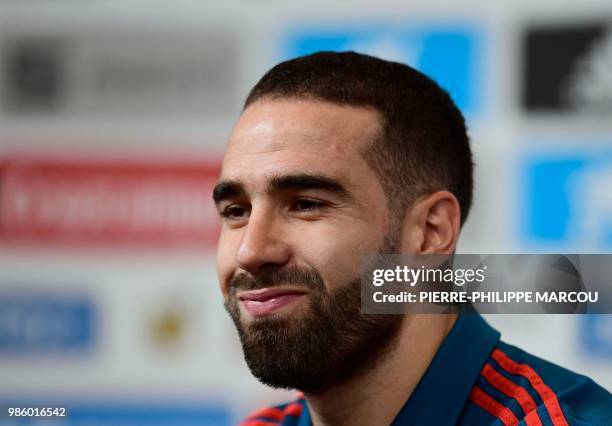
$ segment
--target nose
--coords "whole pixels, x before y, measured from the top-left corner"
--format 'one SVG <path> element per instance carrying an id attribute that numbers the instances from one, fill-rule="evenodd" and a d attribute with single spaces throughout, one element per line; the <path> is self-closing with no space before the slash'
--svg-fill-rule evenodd
<path id="1" fill-rule="evenodd" d="M 255 214 L 252 212 L 248 223 L 245 228 L 236 256 L 236 260 L 240 268 L 256 276 L 263 267 L 276 266 L 282 266 L 289 262 L 291 255 L 290 245 L 283 238 L 283 230 L 280 219 L 275 218 L 273 213 L 263 211 Z"/>

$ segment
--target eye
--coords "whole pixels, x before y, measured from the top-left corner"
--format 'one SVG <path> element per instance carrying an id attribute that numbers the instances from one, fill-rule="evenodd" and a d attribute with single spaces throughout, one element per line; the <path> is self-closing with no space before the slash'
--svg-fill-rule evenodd
<path id="1" fill-rule="evenodd" d="M 299 213 L 301 212 L 306 213 L 312 212 L 316 212 L 320 210 L 325 207 L 325 203 L 318 201 L 310 199 L 298 199 L 293 201 L 290 209 Z"/>
<path id="2" fill-rule="evenodd" d="M 249 217 L 250 211 L 246 207 L 239 205 L 235 204 L 231 204 L 224 208 L 220 211 L 220 215 L 223 219 L 232 220 L 239 220 L 244 219 Z"/>

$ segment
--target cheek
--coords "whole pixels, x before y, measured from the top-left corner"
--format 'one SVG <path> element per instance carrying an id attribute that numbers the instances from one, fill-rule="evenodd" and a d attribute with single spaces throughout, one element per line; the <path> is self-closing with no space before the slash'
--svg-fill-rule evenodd
<path id="1" fill-rule="evenodd" d="M 216 268 L 220 289 L 225 298 L 227 295 L 227 287 L 230 280 L 233 276 L 236 270 L 236 252 L 240 242 L 238 232 L 229 232 L 225 230 L 221 232 L 218 244 L 216 262 Z"/>
<path id="2" fill-rule="evenodd" d="M 362 226 L 342 227 L 333 227 L 329 226 L 303 233 L 306 237 L 302 237 L 302 246 L 300 250 L 301 255 L 307 263 L 316 268 L 322 276 L 327 286 L 331 289 L 341 286 L 360 275 L 362 261 L 365 256 L 376 252 L 382 239 L 382 233 L 378 231 L 377 227 Z"/>

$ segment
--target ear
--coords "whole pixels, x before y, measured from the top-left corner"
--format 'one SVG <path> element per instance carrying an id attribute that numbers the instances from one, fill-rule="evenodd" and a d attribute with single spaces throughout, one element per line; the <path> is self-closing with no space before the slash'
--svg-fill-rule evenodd
<path id="1" fill-rule="evenodd" d="M 439 191 L 415 201 L 407 212 L 403 223 L 401 252 L 415 254 L 449 254 L 454 251 L 459 237 L 461 214 L 459 204 L 455 196 L 447 191 Z"/>

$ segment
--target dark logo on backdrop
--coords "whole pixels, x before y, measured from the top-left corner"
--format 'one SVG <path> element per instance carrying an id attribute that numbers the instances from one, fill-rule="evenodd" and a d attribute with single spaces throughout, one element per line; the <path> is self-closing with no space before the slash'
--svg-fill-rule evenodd
<path id="1" fill-rule="evenodd" d="M 528 112 L 572 112 L 598 116 L 612 112 L 612 31 L 612 25 L 606 22 L 581 24 L 532 26 L 528 29 L 523 40 L 524 61 L 523 68 L 522 105 Z"/>
<path id="2" fill-rule="evenodd" d="M 238 58 L 237 42 L 233 34 L 223 31 L 203 31 L 192 33 L 152 30 L 146 33 L 136 33 L 126 29 L 112 32 L 66 32 L 58 34 L 31 34 L 9 31 L 4 33 L 0 49 L 1 108 L 4 112 L 23 114 L 32 113 L 84 115 L 91 114 L 98 116 L 102 114 L 115 117 L 132 114 L 144 116 L 184 117 L 221 116 L 234 112 L 236 101 Z"/>
<path id="3" fill-rule="evenodd" d="M 66 94 L 66 88 L 65 43 L 59 40 L 26 39 L 5 43 L 2 57 L 4 65 L 3 76 L 3 90 L 5 94 L 5 109 L 12 111 L 44 111 L 58 109 Z"/>

